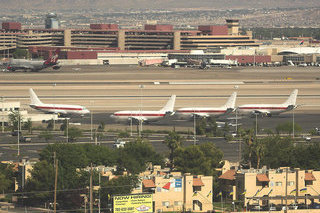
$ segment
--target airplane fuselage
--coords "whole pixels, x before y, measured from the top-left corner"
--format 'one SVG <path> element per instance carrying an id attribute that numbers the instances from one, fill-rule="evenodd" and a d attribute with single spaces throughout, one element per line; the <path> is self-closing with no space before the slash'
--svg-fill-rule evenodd
<path id="1" fill-rule="evenodd" d="M 241 114 L 245 115 L 246 114 L 253 114 L 256 112 L 262 114 L 275 115 L 288 111 L 293 110 L 288 105 L 280 104 L 249 104 L 245 105 L 242 105 L 237 108 L 237 113 L 241 115 Z"/>
<path id="2" fill-rule="evenodd" d="M 217 117 L 228 113 L 228 111 L 226 108 L 222 107 L 217 107 L 215 108 L 181 108 L 176 111 L 175 115 L 179 118 L 186 119 L 191 118 L 195 115 L 197 115 L 201 117 L 208 117 L 210 116 Z"/>
<path id="3" fill-rule="evenodd" d="M 136 120 L 140 120 L 144 121 L 146 120 L 151 121 L 155 121 L 162 118 L 166 116 L 167 115 L 163 112 L 159 111 L 118 111 L 113 114 L 112 117 L 118 120 L 123 121 L 132 119 Z"/>
<path id="4" fill-rule="evenodd" d="M 45 68 L 43 61 L 35 61 L 23 59 L 12 59 L 8 65 L 8 69 L 15 70 L 23 69 L 24 70 L 28 69 L 36 71 L 36 70 L 40 70 Z"/>
<path id="5" fill-rule="evenodd" d="M 29 106 L 37 110 L 48 113 L 61 114 L 74 114 L 83 115 L 89 113 L 89 112 L 86 108 L 79 105 L 71 105 L 53 104 L 44 104 L 40 105 L 31 105 Z"/>

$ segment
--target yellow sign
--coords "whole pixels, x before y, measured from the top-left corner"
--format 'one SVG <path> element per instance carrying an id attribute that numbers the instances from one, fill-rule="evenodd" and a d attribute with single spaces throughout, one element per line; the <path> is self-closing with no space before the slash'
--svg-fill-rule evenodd
<path id="1" fill-rule="evenodd" d="M 136 194 L 136 195 L 116 196 L 113 197 L 113 212 L 116 213 L 152 213 L 153 211 L 153 203 L 152 194 Z"/>

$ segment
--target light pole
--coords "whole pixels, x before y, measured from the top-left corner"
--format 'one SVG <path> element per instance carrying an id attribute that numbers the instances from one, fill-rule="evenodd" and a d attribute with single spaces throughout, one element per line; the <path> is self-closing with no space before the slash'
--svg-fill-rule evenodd
<path id="1" fill-rule="evenodd" d="M 236 134 L 238 134 L 238 108 L 235 109 L 236 119 Z"/>
<path id="2" fill-rule="evenodd" d="M 90 115 L 91 118 L 89 119 L 91 120 L 90 125 L 90 140 L 93 140 L 93 127 L 92 129 L 93 123 L 93 118 L 92 109 L 90 112 L 91 117 Z"/>
<path id="3" fill-rule="evenodd" d="M 132 116 L 130 119 L 130 135 L 132 138 Z"/>
<path id="4" fill-rule="evenodd" d="M 66 138 L 68 144 L 68 118 L 66 118 Z"/>
<path id="5" fill-rule="evenodd" d="M 53 131 L 55 131 L 55 116 L 53 116 Z M 54 94 L 55 94 L 55 90 L 56 84 L 55 82 L 53 85 Z"/>
<path id="6" fill-rule="evenodd" d="M 257 121 L 257 117 L 258 113 L 255 113 L 256 119 L 255 123 L 256 137 L 257 137 L 258 126 Z"/>
<path id="7" fill-rule="evenodd" d="M 2 95 L 1 100 L 2 104 L 1 113 L 2 117 L 1 115 L 2 121 L 2 133 L 4 133 L 4 117 L 5 119 L 4 112 L 4 102 L 3 104 L 4 100 L 4 98 Z"/>
<path id="8" fill-rule="evenodd" d="M 142 121 L 143 123 L 142 116 L 142 90 L 144 87 L 144 85 L 139 85 L 140 91 L 140 112 L 139 127 L 140 125 L 139 132 L 139 137 L 141 137 L 142 129 Z"/>
<path id="9" fill-rule="evenodd" d="M 90 139 L 93 140 L 93 111 L 91 107 L 90 113 Z M 94 105 L 94 101 L 92 100 L 90 100 L 90 103 L 92 107 Z"/>
<path id="10" fill-rule="evenodd" d="M 194 112 L 193 116 L 194 120 L 193 124 L 194 122 L 194 138 L 193 145 L 196 145 L 196 115 Z"/>
<path id="11" fill-rule="evenodd" d="M 17 137 L 18 135 L 17 142 L 17 147 L 18 145 L 17 149 L 18 153 L 17 154 L 19 158 L 20 154 L 20 125 L 21 127 L 20 120 L 20 113 L 18 110 L 19 115 L 18 113 L 18 125 L 17 123 L 18 127 L 18 132 Z"/>
<path id="12" fill-rule="evenodd" d="M 294 108 L 292 111 L 293 115 L 292 113 L 293 117 L 292 115 L 292 122 L 293 130 L 292 128 L 293 134 L 292 136 L 294 140 L 295 135 L 295 129 L 294 116 Z"/>

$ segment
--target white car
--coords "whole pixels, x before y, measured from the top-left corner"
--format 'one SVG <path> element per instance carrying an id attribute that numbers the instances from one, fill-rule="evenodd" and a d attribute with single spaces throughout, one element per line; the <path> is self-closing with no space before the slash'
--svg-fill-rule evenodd
<path id="1" fill-rule="evenodd" d="M 117 141 L 113 144 L 113 148 L 123 148 L 125 146 L 126 142 L 121 139 L 117 139 Z"/>
<path id="2" fill-rule="evenodd" d="M 304 135 L 303 137 L 305 141 L 311 141 L 311 137 L 309 136 Z"/>

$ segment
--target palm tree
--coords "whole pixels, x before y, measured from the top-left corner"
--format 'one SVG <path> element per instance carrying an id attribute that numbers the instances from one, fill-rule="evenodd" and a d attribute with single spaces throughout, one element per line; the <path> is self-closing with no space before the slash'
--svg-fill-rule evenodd
<path id="1" fill-rule="evenodd" d="M 184 139 L 184 138 L 180 136 L 180 135 L 173 131 L 171 132 L 169 132 L 169 133 L 165 138 L 164 142 L 168 147 L 170 151 L 169 157 L 171 168 L 172 170 L 173 166 L 173 161 L 175 149 L 176 151 L 180 146 L 181 148 L 182 143 Z"/>

